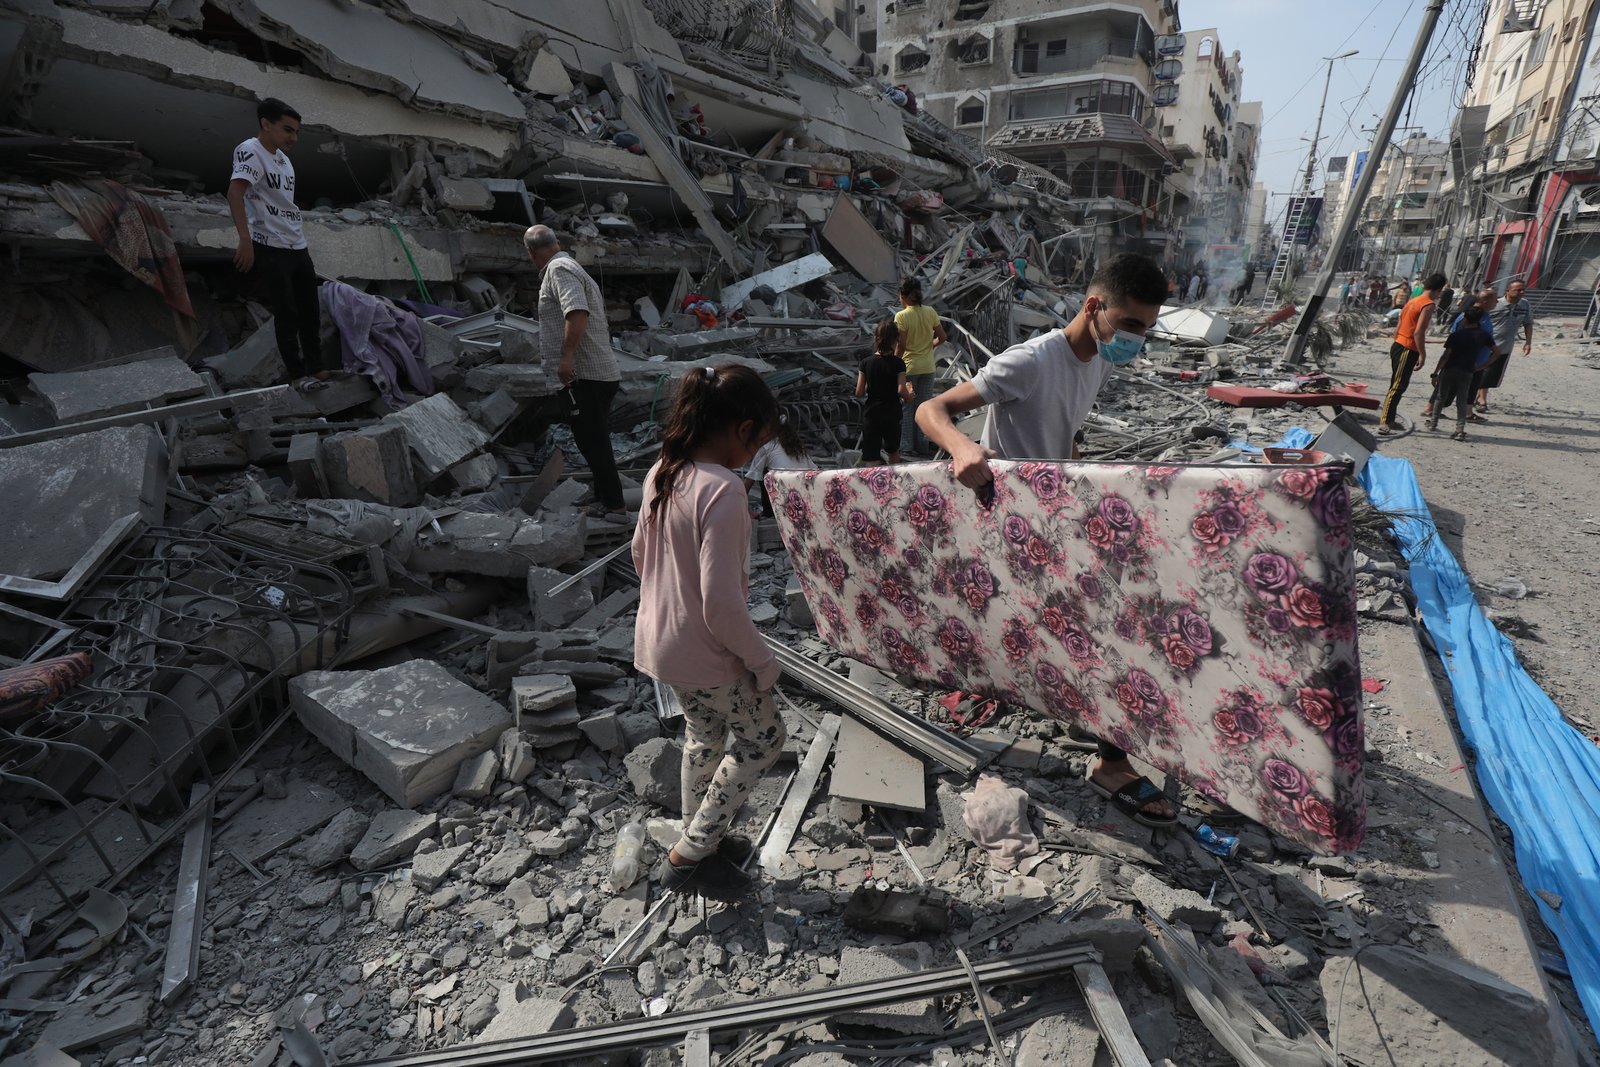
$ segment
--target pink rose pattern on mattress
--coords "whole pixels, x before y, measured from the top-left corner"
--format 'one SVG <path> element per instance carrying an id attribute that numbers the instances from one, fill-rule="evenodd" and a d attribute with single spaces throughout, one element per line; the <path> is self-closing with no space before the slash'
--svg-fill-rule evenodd
<path id="1" fill-rule="evenodd" d="M 1087 728 L 1278 832 L 1322 853 L 1355 849 L 1364 831 L 1363 739 L 1348 497 L 1340 467 L 1171 467 L 995 461 L 994 501 L 987 507 L 953 479 L 948 463 L 848 471 L 774 472 L 767 477 L 784 538 L 823 639 L 845 654 L 938 689 L 976 692 Z"/>

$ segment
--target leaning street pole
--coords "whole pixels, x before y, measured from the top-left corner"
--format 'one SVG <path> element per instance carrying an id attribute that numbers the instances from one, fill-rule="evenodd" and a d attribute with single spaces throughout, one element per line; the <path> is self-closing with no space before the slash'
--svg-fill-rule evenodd
<path id="1" fill-rule="evenodd" d="M 1355 229 L 1357 220 L 1373 185 L 1377 170 L 1415 82 L 1425 54 L 1445 5 L 1445 0 L 1429 0 L 1412 49 L 1388 107 L 1375 133 L 1366 164 L 1342 212 L 1339 225 L 1330 243 L 1330 248 L 1304 307 L 1285 346 L 1283 362 L 1297 365 L 1309 339 L 1310 329 L 1320 313 L 1344 249 Z"/>

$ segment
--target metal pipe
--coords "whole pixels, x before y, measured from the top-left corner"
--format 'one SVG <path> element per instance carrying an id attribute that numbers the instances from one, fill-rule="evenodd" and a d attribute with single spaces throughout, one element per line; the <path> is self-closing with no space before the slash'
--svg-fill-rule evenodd
<path id="1" fill-rule="evenodd" d="M 740 1030 L 766 1027 L 796 1019 L 816 1018 L 957 992 L 969 987 L 968 971 L 957 966 L 778 997 L 754 1003 L 668 1014 L 653 1019 L 627 1020 L 526 1039 L 455 1049 L 443 1049 L 397 1058 L 361 1061 L 364 1067 L 509 1067 L 582 1057 L 589 1059 L 609 1053 L 679 1042 L 692 1031 Z M 1079 944 L 974 965 L 973 973 L 986 987 L 1039 979 L 1089 963 L 1099 964 L 1101 956 L 1091 945 Z"/>

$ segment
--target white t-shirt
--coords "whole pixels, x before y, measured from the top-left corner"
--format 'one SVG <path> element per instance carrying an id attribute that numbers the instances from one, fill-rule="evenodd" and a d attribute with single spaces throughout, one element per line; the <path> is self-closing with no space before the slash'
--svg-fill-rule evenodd
<path id="1" fill-rule="evenodd" d="M 797 459 L 789 455 L 776 440 L 770 440 L 759 449 L 744 472 L 744 476 L 757 483 L 762 483 L 768 470 L 810 470 L 816 468 L 816 464 L 808 459 Z"/>
<path id="2" fill-rule="evenodd" d="M 307 247 L 303 232 L 301 215 L 294 202 L 295 171 L 286 153 L 270 153 L 258 139 L 253 137 L 241 143 L 234 151 L 231 179 L 241 179 L 250 183 L 244 199 L 252 242 L 283 249 L 303 249 Z"/>
<path id="3" fill-rule="evenodd" d="M 1084 362 L 1072 350 L 1063 331 L 1058 329 L 1007 349 L 990 360 L 971 381 L 982 399 L 992 406 L 979 442 L 1007 460 L 1071 460 L 1073 439 L 1114 367 L 1098 355 Z"/>

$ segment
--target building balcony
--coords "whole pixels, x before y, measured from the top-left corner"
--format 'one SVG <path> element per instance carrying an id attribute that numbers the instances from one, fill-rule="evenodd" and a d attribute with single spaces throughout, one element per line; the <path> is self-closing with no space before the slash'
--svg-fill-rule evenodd
<path id="1" fill-rule="evenodd" d="M 1013 52 L 1013 72 L 1020 77 L 1047 76 L 1105 69 L 1120 65 L 1132 69 L 1141 64 L 1148 65 L 1148 59 L 1139 55 L 1137 39 L 1120 38 L 1081 44 L 1058 41 L 1045 42 L 1043 47 L 1037 44 L 1019 45 Z"/>
<path id="2" fill-rule="evenodd" d="M 1042 77 L 1096 70 L 1115 70 L 1128 73 L 1147 68 L 1154 63 L 1154 31 L 1142 15 L 1131 12 L 1104 9 L 1018 25 L 1012 72 L 1020 78 Z"/>

